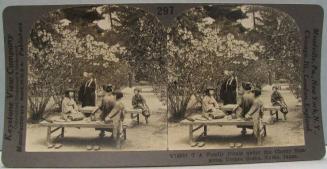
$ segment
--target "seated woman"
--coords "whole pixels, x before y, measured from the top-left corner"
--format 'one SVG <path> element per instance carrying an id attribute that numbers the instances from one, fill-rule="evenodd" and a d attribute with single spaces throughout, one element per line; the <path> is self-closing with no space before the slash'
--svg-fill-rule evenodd
<path id="1" fill-rule="evenodd" d="M 237 112 L 237 116 L 243 118 L 245 118 L 246 113 L 249 111 L 252 105 L 254 100 L 254 96 L 252 92 L 252 88 L 253 88 L 251 83 L 247 82 L 243 83 L 242 82 L 243 93 L 240 103 L 235 107 L 234 112 L 238 111 Z"/>
<path id="2" fill-rule="evenodd" d="M 277 86 L 273 86 L 273 88 L 272 86 L 273 92 L 271 96 L 271 102 L 273 106 L 280 106 L 280 110 L 283 114 L 284 116 L 285 121 L 286 119 L 286 115 L 288 112 L 287 106 L 285 101 L 281 94 L 278 90 L 278 87 Z"/>
<path id="3" fill-rule="evenodd" d="M 224 117 L 225 115 L 225 113 L 219 109 L 219 106 L 215 98 L 214 97 L 214 88 L 210 87 L 208 87 L 206 91 L 206 95 L 204 97 L 202 101 L 202 107 L 205 114 L 204 115 L 209 117 L 213 119 L 219 119 Z"/>
<path id="4" fill-rule="evenodd" d="M 260 89 L 256 89 L 252 91 L 254 93 L 254 97 L 255 97 L 254 101 L 250 109 L 246 114 L 245 116 L 245 120 L 252 120 L 254 124 L 253 125 L 253 132 L 256 137 L 259 137 L 260 133 L 260 122 L 262 118 L 263 114 L 263 103 L 260 97 L 261 95 L 261 91 Z"/>
<path id="5" fill-rule="evenodd" d="M 140 88 L 135 88 L 134 91 L 135 94 L 132 99 L 132 105 L 134 109 L 140 109 L 142 110 L 142 114 L 145 118 L 147 124 L 148 122 L 148 118 L 150 117 L 150 113 L 148 105 L 147 105 L 145 100 L 143 96 L 140 94 L 141 90 Z"/>
<path id="6" fill-rule="evenodd" d="M 78 121 L 83 119 L 84 118 L 84 114 L 78 111 L 78 107 L 74 99 L 74 92 L 76 92 L 72 89 L 67 89 L 65 93 L 65 96 L 62 102 L 62 112 L 61 116 L 64 120 L 69 121 Z"/>

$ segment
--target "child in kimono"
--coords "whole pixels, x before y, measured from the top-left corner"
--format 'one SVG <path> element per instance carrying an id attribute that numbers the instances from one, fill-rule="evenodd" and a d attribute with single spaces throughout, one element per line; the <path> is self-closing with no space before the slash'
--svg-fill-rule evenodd
<path id="1" fill-rule="evenodd" d="M 74 92 L 76 92 L 72 89 L 67 89 L 65 93 L 65 96 L 62 102 L 62 112 L 61 116 L 64 120 L 69 121 L 76 121 L 83 120 L 84 116 L 84 114 L 80 112 L 79 113 L 78 107 L 74 99 Z"/>
<path id="2" fill-rule="evenodd" d="M 273 86 L 273 88 L 272 86 L 273 92 L 271 96 L 271 102 L 273 106 L 280 106 L 280 110 L 283 114 L 284 116 L 285 121 L 286 119 L 286 115 L 288 112 L 287 106 L 284 99 L 281 94 L 278 90 L 278 87 L 277 86 Z"/>
<path id="3" fill-rule="evenodd" d="M 132 99 L 132 105 L 134 109 L 140 109 L 142 110 L 142 114 L 145 118 L 147 124 L 148 122 L 148 118 L 150 117 L 150 113 L 148 105 L 147 105 L 145 100 L 143 96 L 140 94 L 141 90 L 140 88 L 135 88 L 134 90 L 134 94 L 135 94 Z"/>

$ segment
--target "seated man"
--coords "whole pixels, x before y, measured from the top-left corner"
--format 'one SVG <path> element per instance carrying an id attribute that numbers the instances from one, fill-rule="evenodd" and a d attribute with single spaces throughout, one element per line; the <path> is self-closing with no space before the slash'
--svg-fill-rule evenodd
<path id="1" fill-rule="evenodd" d="M 99 120 L 104 122 L 106 118 L 110 113 L 113 109 L 116 103 L 116 99 L 114 94 L 113 92 L 112 85 L 110 84 L 103 86 L 104 95 L 101 101 L 101 103 L 99 107 L 92 113 L 94 117 L 97 115 L 98 116 L 93 118 L 95 119 L 93 120 Z M 96 128 L 96 130 L 100 130 L 101 131 L 99 134 L 100 137 L 104 137 L 105 135 L 105 131 L 109 131 L 108 129 Z M 98 115 L 96 114 L 96 113 L 99 109 L 101 113 Z"/>
<path id="2" fill-rule="evenodd" d="M 123 123 L 125 116 L 124 114 L 125 110 L 124 105 L 121 101 L 121 100 L 123 97 L 123 93 L 121 92 L 115 92 L 114 94 L 116 97 L 116 103 L 114 107 L 110 113 L 105 117 L 105 123 L 112 122 L 114 127 L 113 126 L 112 135 L 115 140 L 118 140 L 122 133 L 123 129 Z"/>
<path id="3" fill-rule="evenodd" d="M 252 84 L 248 82 L 242 84 L 243 92 L 240 103 L 235 107 L 234 112 L 237 112 L 237 116 L 243 118 L 245 118 L 246 113 L 249 111 L 253 103 L 254 99 L 254 95 L 252 91 Z"/>
<path id="4" fill-rule="evenodd" d="M 219 106 L 215 98 L 214 97 L 214 88 L 210 87 L 208 87 L 206 91 L 206 95 L 204 97 L 202 101 L 202 107 L 205 114 L 204 115 L 209 117 L 213 119 L 219 119 L 224 117 L 225 115 L 225 113 L 219 109 Z"/>
<path id="5" fill-rule="evenodd" d="M 255 98 L 253 104 L 250 109 L 246 114 L 245 116 L 245 120 L 252 120 L 254 124 L 253 125 L 253 132 L 256 137 L 259 137 L 260 133 L 260 120 L 262 119 L 263 113 L 263 103 L 260 97 L 261 95 L 261 90 L 259 89 L 255 89 L 254 91 L 253 89 L 254 96 Z"/>
<path id="6" fill-rule="evenodd" d="M 74 92 L 76 92 L 72 89 L 67 89 L 65 93 L 65 96 L 62 102 L 62 112 L 61 116 L 64 120 L 69 121 L 78 121 L 83 119 L 84 117 L 83 113 L 82 113 L 78 111 L 78 107 L 74 99 Z"/>
<path id="7" fill-rule="evenodd" d="M 143 96 L 140 94 L 141 90 L 140 88 L 135 88 L 134 91 L 135 94 L 132 99 L 132 105 L 134 109 L 140 109 L 142 110 L 142 114 L 145 118 L 147 124 L 148 122 L 148 118 L 150 117 L 150 113 L 148 105 L 147 105 L 145 100 Z"/>
<path id="8" fill-rule="evenodd" d="M 288 112 L 287 106 L 285 101 L 281 94 L 278 90 L 278 87 L 277 86 L 273 86 L 273 88 L 272 86 L 273 92 L 271 96 L 271 102 L 273 106 L 280 106 L 280 110 L 283 114 L 284 116 L 285 121 L 286 119 L 286 115 Z"/>

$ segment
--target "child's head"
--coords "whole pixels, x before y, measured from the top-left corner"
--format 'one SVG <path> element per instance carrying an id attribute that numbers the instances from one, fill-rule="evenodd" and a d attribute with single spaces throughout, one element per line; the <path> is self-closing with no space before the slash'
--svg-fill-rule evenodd
<path id="1" fill-rule="evenodd" d="M 134 94 L 137 95 L 141 92 L 141 89 L 139 88 L 135 88 L 134 90 Z"/>
<path id="2" fill-rule="evenodd" d="M 273 91 L 277 91 L 278 89 L 278 87 L 277 86 L 273 86 L 272 89 Z"/>

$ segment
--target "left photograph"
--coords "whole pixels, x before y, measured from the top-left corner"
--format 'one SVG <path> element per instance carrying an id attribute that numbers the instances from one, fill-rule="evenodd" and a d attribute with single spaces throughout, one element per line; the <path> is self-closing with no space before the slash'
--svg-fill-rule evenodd
<path id="1" fill-rule="evenodd" d="M 99 6 L 85 6 L 60 9 L 49 13 L 38 20 L 31 29 L 28 45 L 28 100 L 26 142 L 26 151 L 34 152 L 63 151 L 132 151 L 167 150 L 167 72 L 167 62 L 165 57 L 166 47 L 166 31 L 157 18 L 146 11 L 134 7 L 110 5 L 101 5 Z"/>

